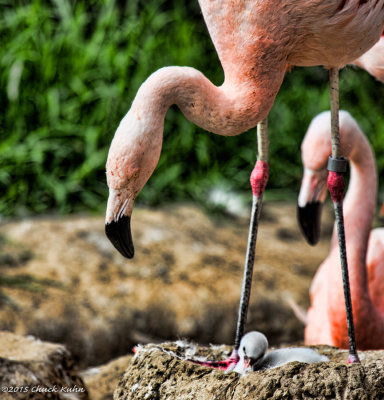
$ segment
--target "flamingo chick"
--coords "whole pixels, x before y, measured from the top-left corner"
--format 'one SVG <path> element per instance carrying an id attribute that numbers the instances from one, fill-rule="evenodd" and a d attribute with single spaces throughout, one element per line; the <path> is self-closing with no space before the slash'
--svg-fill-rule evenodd
<path id="1" fill-rule="evenodd" d="M 338 69 L 358 58 L 379 40 L 384 25 L 384 0 L 339 0 L 246 0 L 242 1 L 224 0 L 220 1 L 198 0 L 211 37 L 224 70 L 225 79 L 220 88 L 214 85 L 200 72 L 190 67 L 165 67 L 152 74 L 141 86 L 129 111 L 120 123 L 110 147 L 106 168 L 109 196 L 106 215 L 106 234 L 117 249 L 124 257 L 132 258 L 134 254 L 130 223 L 134 201 L 154 170 L 160 156 L 165 115 L 172 104 L 176 104 L 189 120 L 206 130 L 225 136 L 236 135 L 248 130 L 267 117 L 284 77 L 287 66 L 308 66 L 321 65 Z"/>
<path id="2" fill-rule="evenodd" d="M 357 347 L 361 349 L 384 349 L 384 228 L 371 230 L 376 206 L 377 178 L 374 156 L 369 143 L 356 122 L 348 112 L 340 111 L 340 141 L 343 153 L 350 159 L 350 181 L 344 204 L 345 232 L 347 240 L 347 250 L 349 265 L 351 296 Z M 348 336 L 345 315 L 341 277 L 339 267 L 338 246 L 335 226 L 328 256 L 320 266 L 313 280 L 310 290 L 311 305 L 307 314 L 307 323 L 305 331 L 305 343 L 309 345 L 326 344 L 348 349 Z M 304 234 L 312 245 L 319 240 L 320 213 L 318 209 L 326 198 L 326 181 L 327 177 L 326 164 L 331 151 L 331 142 L 329 137 L 330 125 L 330 112 L 324 112 L 313 119 L 302 143 L 302 157 L 304 172 L 298 203 L 299 209 L 299 219 Z"/>
<path id="3" fill-rule="evenodd" d="M 240 360 L 235 366 L 234 371 L 239 373 L 244 374 L 250 371 L 262 370 L 275 368 L 294 361 L 306 363 L 312 363 L 329 361 L 328 357 L 319 354 L 314 350 L 307 348 L 290 348 L 278 349 L 267 352 L 268 346 L 267 338 L 260 332 L 252 331 L 243 336 L 240 344 L 239 353 Z"/>

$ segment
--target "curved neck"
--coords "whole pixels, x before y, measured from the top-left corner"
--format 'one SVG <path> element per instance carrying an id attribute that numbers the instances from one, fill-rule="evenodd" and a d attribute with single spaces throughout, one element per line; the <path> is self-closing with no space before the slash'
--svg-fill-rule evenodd
<path id="1" fill-rule="evenodd" d="M 367 249 L 369 236 L 372 226 L 375 211 L 377 188 L 377 176 L 374 156 L 371 148 L 367 140 L 364 136 L 360 136 L 359 140 L 354 146 L 355 150 L 351 152 L 350 159 L 350 176 L 349 187 L 344 202 L 344 209 L 346 236 L 347 241 L 351 244 L 351 251 L 356 251 L 359 255 L 361 260 L 365 263 L 365 257 Z"/>
<path id="2" fill-rule="evenodd" d="M 163 120 L 167 111 L 172 104 L 176 104 L 181 110 L 187 119 L 206 130 L 225 136 L 236 135 L 256 126 L 258 122 L 265 118 L 268 114 L 283 80 L 285 69 L 283 65 L 278 70 L 267 73 L 260 72 L 257 76 L 261 79 L 245 79 L 241 81 L 226 80 L 222 86 L 218 87 L 214 85 L 201 73 L 193 68 L 187 67 L 166 67 L 157 71 L 148 78 L 140 88 L 132 105 L 131 112 L 138 116 L 146 118 L 149 125 L 157 121 Z"/>

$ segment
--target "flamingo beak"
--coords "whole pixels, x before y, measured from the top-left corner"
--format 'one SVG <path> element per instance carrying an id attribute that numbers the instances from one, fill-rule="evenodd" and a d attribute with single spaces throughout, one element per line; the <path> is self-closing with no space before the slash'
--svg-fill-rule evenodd
<path id="1" fill-rule="evenodd" d="M 134 255 L 134 247 L 132 239 L 130 223 L 130 216 L 123 215 L 117 220 L 106 223 L 105 228 L 105 232 L 107 236 L 116 249 L 125 257 L 131 259 Z"/>
<path id="2" fill-rule="evenodd" d="M 125 190 L 110 189 L 106 213 L 105 230 L 106 235 L 117 250 L 125 257 L 131 259 L 134 255 L 134 248 L 132 238 L 130 222 L 133 204 L 134 200 L 132 200 Z"/>
<path id="3" fill-rule="evenodd" d="M 244 359 L 244 371 L 247 371 L 251 366 L 251 359 L 246 357 Z"/>
<path id="4" fill-rule="evenodd" d="M 298 205 L 297 210 L 297 217 L 300 228 L 303 234 L 307 241 L 311 245 L 315 245 L 318 243 L 320 236 L 321 219 L 322 207 L 322 203 L 318 202 L 307 203 L 303 208 Z"/>
<path id="5" fill-rule="evenodd" d="M 298 203 L 297 212 L 297 217 L 298 223 L 303 234 L 307 241 L 311 245 L 316 245 L 320 238 L 321 219 L 322 209 L 322 205 L 325 199 L 327 189 L 326 182 L 327 171 L 314 171 L 307 169 L 304 172 Z"/>

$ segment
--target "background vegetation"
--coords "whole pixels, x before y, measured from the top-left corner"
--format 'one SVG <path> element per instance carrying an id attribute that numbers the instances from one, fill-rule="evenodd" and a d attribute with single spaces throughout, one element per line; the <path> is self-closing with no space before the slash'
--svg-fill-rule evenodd
<path id="1" fill-rule="evenodd" d="M 105 208 L 107 193 L 104 168 L 109 145 L 119 121 L 127 111 L 141 83 L 155 70 L 166 65 L 188 65 L 199 69 L 216 84 L 221 84 L 223 75 L 218 59 L 207 32 L 197 1 L 183 2 L 176 0 L 119 0 L 0 0 L 0 162 L 0 216 L 11 216 L 51 212 L 69 213 L 84 210 L 100 211 Z M 254 164 L 257 150 L 255 130 L 232 138 L 221 137 L 205 132 L 187 121 L 178 109 L 173 108 L 167 113 L 162 157 L 154 174 L 138 198 L 138 202 L 154 205 L 171 200 L 189 200 L 204 202 L 211 187 L 218 186 L 249 194 L 249 176 Z M 329 108 L 327 72 L 320 67 L 312 68 L 296 68 L 287 75 L 269 118 L 271 170 L 267 193 L 270 197 L 297 194 L 301 176 L 300 143 L 310 121 L 316 114 Z M 376 153 L 380 177 L 384 171 L 384 87 L 365 72 L 354 68 L 346 68 L 341 75 L 341 107 L 351 112 L 369 137 Z"/>

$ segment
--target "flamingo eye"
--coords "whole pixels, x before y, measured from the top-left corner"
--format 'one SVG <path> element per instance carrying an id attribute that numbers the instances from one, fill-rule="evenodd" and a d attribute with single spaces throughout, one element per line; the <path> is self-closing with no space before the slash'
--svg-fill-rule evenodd
<path id="1" fill-rule="evenodd" d="M 134 168 L 130 168 L 129 171 L 129 179 L 135 179 L 139 176 L 140 168 L 136 167 Z"/>

